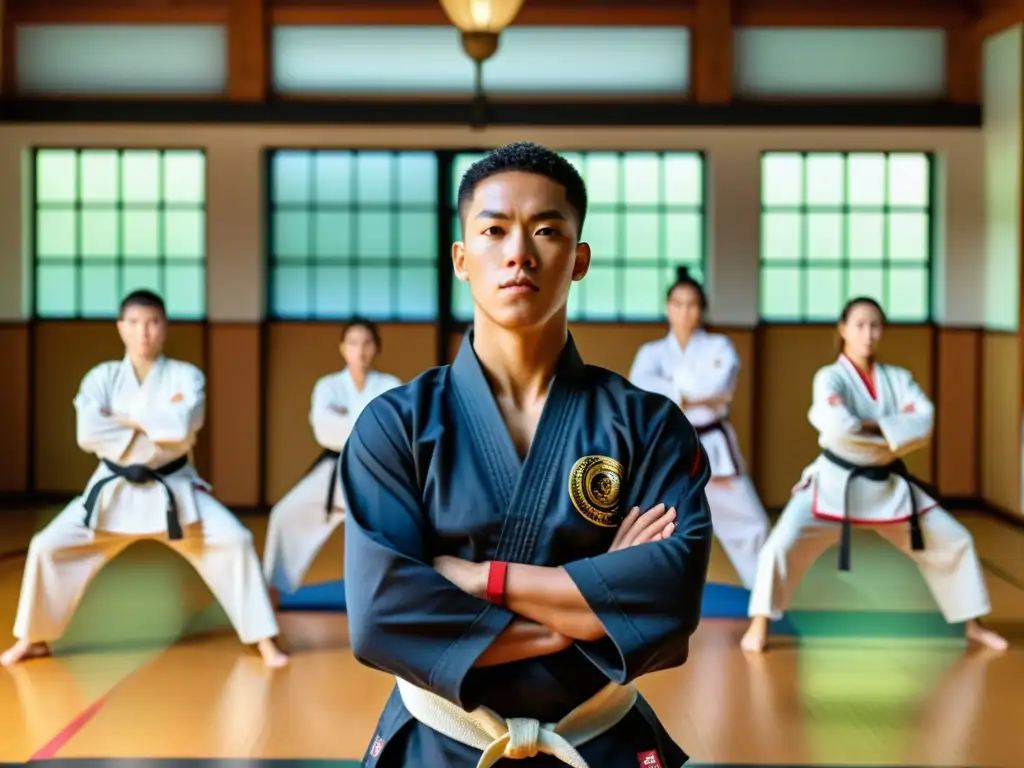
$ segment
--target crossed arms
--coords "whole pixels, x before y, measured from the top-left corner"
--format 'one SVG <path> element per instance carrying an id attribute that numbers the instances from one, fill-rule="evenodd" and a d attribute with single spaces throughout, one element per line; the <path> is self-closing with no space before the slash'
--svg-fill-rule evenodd
<path id="1" fill-rule="evenodd" d="M 197 368 L 189 367 L 181 377 L 181 391 L 164 403 L 149 403 L 144 413 L 134 414 L 115 413 L 110 407 L 111 393 L 114 387 L 109 368 L 96 367 L 84 377 L 74 401 L 76 413 L 76 435 L 78 444 L 83 450 L 113 462 L 119 462 L 138 434 L 144 435 L 156 445 L 174 445 L 185 441 L 203 426 L 205 415 L 205 378 Z"/>
<path id="2" fill-rule="evenodd" d="M 350 635 L 354 654 L 366 665 L 387 671 L 471 710 L 478 702 L 464 682 L 471 669 L 557 652 L 574 643 L 608 679 L 622 684 L 643 674 L 685 662 L 689 637 L 697 626 L 710 552 L 711 523 L 704 491 L 710 472 L 694 431 L 677 407 L 659 398 L 646 400 L 650 412 L 636 414 L 635 421 L 650 426 L 642 436 L 645 453 L 630 474 L 635 516 L 621 531 L 609 552 L 556 567 L 510 564 L 502 607 L 483 600 L 487 566 L 451 558 L 434 559 L 429 547 L 433 534 L 422 506 L 416 466 L 402 416 L 391 402 L 378 400 L 363 413 L 344 450 L 339 468 L 348 508 L 345 569 Z"/>

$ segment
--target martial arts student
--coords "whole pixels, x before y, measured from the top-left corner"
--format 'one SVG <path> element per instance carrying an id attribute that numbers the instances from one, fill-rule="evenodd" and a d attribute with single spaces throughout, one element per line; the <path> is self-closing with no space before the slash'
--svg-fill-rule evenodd
<path id="1" fill-rule="evenodd" d="M 710 472 L 698 438 L 677 405 L 606 370 L 584 364 L 567 329 L 566 306 L 570 284 L 585 277 L 590 263 L 590 247 L 580 240 L 587 202 L 585 183 L 565 158 L 534 144 L 517 143 L 495 150 L 465 172 L 457 198 L 464 239 L 452 246 L 454 273 L 471 286 L 475 319 L 452 365 L 435 368 L 375 399 L 364 411 L 343 451 L 339 469 L 346 498 L 346 588 L 352 651 L 363 664 L 391 673 L 398 680 L 367 749 L 364 766 L 486 768 L 507 757 L 535 766 L 678 768 L 687 759 L 634 686 L 639 675 L 684 664 L 699 618 L 713 532 L 704 490 Z"/>
<path id="2" fill-rule="evenodd" d="M 755 579 L 758 554 L 769 532 L 769 520 L 746 470 L 734 430 L 728 419 L 741 362 L 732 343 L 726 335 L 710 333 L 702 326 L 708 303 L 703 287 L 691 277 L 685 267 L 679 267 L 676 283 L 670 287 L 666 297 L 669 332 L 664 338 L 641 345 L 628 376 L 635 386 L 664 395 L 679 405 L 696 430 L 710 462 L 711 477 L 706 490 L 715 532 L 743 585 L 750 590 Z"/>
<path id="3" fill-rule="evenodd" d="M 1000 651 L 1008 647 L 1004 638 L 980 625 L 978 618 L 990 612 L 987 589 L 971 534 L 913 479 L 908 479 L 902 457 L 929 444 L 933 433 L 934 407 L 907 369 L 878 362 L 875 357 L 886 317 L 875 299 L 858 296 L 845 305 L 838 323 L 841 351 L 838 361 L 819 370 L 814 377 L 809 421 L 818 432 L 822 454 L 807 468 L 760 553 L 756 580 L 749 603 L 750 626 L 740 643 L 744 650 L 758 652 L 766 647 L 769 619 L 781 616 L 807 568 L 831 545 L 840 543 L 840 569 L 849 569 L 851 524 L 868 526 L 914 560 L 947 622 L 964 622 L 967 639 Z"/>
<path id="4" fill-rule="evenodd" d="M 50 653 L 49 643 L 61 637 L 90 581 L 102 567 L 134 542 L 146 539 L 162 541 L 189 561 L 224 609 L 243 643 L 256 645 L 268 667 L 282 667 L 288 660 L 275 641 L 279 631 L 250 532 L 214 498 L 191 462 L 191 451 L 205 419 L 205 377 L 194 365 L 162 356 L 168 326 L 162 299 L 149 291 L 136 291 L 122 301 L 117 327 L 127 353 L 122 360 L 101 363 L 85 374 L 75 399 L 77 443 L 82 450 L 96 455 L 100 463 L 83 492 L 30 541 L 14 630 L 17 643 L 0 657 L 3 666 Z"/>
<path id="5" fill-rule="evenodd" d="M 274 593 L 292 594 L 299 588 L 314 558 L 334 531 L 344 520 L 343 496 L 339 487 L 337 467 L 340 453 L 360 413 L 373 398 L 402 383 L 396 376 L 374 370 L 372 366 L 381 348 L 380 334 L 376 324 L 364 319 L 355 319 L 343 329 L 339 349 L 345 366 L 341 371 L 321 377 L 313 388 L 309 418 L 314 438 L 323 450 L 303 479 L 276 504 L 270 513 L 263 565 L 267 580 Z"/>

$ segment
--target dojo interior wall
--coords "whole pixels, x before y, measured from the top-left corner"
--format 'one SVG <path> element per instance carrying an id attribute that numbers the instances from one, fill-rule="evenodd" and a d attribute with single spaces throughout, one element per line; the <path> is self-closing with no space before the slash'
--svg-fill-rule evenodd
<path id="1" fill-rule="evenodd" d="M 461 127 L 367 127 L 7 125 L 0 127 L 0 316 L 6 375 L 0 378 L 0 393 L 12 419 L 0 434 L 0 491 L 66 494 L 80 490 L 94 464 L 75 447 L 72 397 L 82 375 L 95 361 L 121 355 L 113 323 L 27 321 L 29 209 L 25 199 L 28 150 L 34 145 L 109 146 L 115 135 L 117 146 L 201 146 L 207 151 L 207 322 L 174 325 L 169 353 L 204 365 L 208 377 L 209 417 L 196 459 L 223 501 L 241 510 L 275 502 L 317 454 L 306 420 L 311 386 L 318 376 L 337 368 L 337 324 L 265 321 L 264 147 L 459 147 L 479 145 L 481 137 Z M 812 372 L 834 357 L 832 325 L 761 325 L 757 316 L 761 152 L 766 149 L 910 149 L 936 152 L 941 175 L 935 324 L 892 327 L 885 340 L 884 355 L 909 367 L 938 405 L 938 439 L 934 451 L 910 459 L 911 468 L 954 496 L 979 497 L 1007 509 L 1018 510 L 1020 421 L 1019 346 L 1016 331 L 985 330 L 984 285 L 977 268 L 985 247 L 985 141 L 979 129 L 537 129 L 487 131 L 486 144 L 530 137 L 555 147 L 589 149 L 699 149 L 705 152 L 709 176 L 708 265 L 712 325 L 733 337 L 744 366 L 733 420 L 765 504 L 779 507 L 815 450 L 815 437 L 806 420 Z M 665 333 L 662 325 L 575 324 L 572 330 L 586 359 L 625 374 L 638 345 Z M 436 362 L 435 325 L 384 324 L 381 366 L 407 380 Z"/>

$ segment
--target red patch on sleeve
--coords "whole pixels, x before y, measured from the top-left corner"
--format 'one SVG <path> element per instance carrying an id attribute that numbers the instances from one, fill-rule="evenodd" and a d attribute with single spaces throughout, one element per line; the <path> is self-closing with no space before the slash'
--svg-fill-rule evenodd
<path id="1" fill-rule="evenodd" d="M 827 401 L 828 405 L 834 406 L 843 405 L 844 401 L 841 395 L 837 394 L 832 394 L 828 396 Z"/>
<path id="2" fill-rule="evenodd" d="M 902 412 L 905 413 L 912 413 L 916 411 L 916 406 L 912 403 L 911 403 L 903 407 Z"/>
<path id="3" fill-rule="evenodd" d="M 640 752 L 637 756 L 639 768 L 663 768 L 660 758 L 656 750 L 649 750 L 651 751 Z"/>
<path id="4" fill-rule="evenodd" d="M 173 403 L 183 402 L 183 394 L 179 392 L 172 396 L 171 401 Z"/>

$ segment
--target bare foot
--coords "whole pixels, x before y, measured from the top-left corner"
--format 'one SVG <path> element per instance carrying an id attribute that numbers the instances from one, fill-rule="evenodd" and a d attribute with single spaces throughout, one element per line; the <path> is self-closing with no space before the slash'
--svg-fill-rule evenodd
<path id="1" fill-rule="evenodd" d="M 2 654 L 0 654 L 0 666 L 5 667 L 9 667 L 20 662 L 35 658 L 41 658 L 51 655 L 51 650 L 47 643 L 34 643 L 24 639 L 18 641 L 10 648 Z"/>
<path id="2" fill-rule="evenodd" d="M 261 655 L 266 666 L 272 668 L 280 668 L 288 665 L 289 657 L 280 648 L 274 638 L 267 638 L 257 642 L 257 648 Z"/>
<path id="3" fill-rule="evenodd" d="M 759 616 L 755 616 L 752 620 L 748 629 L 742 638 L 740 645 L 742 650 L 746 652 L 759 653 L 763 652 L 766 646 L 769 622 L 767 617 Z"/>
<path id="4" fill-rule="evenodd" d="M 991 630 L 985 628 L 976 620 L 971 620 L 965 623 L 965 636 L 968 641 L 975 642 L 997 651 L 1003 651 L 1007 649 L 1009 645 L 1005 638 Z"/>

